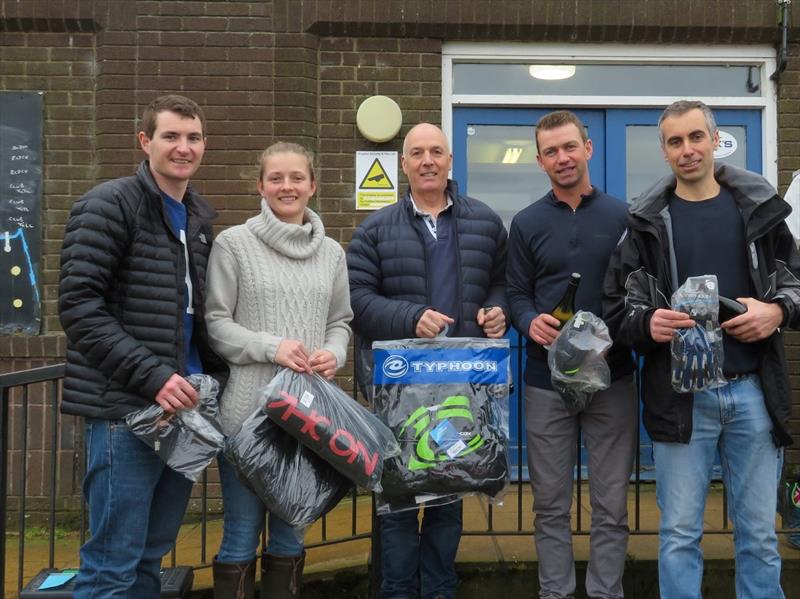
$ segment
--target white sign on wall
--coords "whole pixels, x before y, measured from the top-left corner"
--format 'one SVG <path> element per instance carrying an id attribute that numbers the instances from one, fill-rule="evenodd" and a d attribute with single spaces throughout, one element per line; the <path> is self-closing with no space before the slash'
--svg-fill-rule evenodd
<path id="1" fill-rule="evenodd" d="M 356 155 L 356 210 L 376 210 L 387 205 L 397 202 L 398 196 L 398 153 L 393 151 L 358 151 Z"/>

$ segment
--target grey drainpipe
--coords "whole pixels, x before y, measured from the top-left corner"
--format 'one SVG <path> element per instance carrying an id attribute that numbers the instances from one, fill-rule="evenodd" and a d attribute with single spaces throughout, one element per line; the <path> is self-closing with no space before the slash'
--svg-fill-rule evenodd
<path id="1" fill-rule="evenodd" d="M 781 15 L 780 19 L 781 33 L 781 45 L 778 54 L 778 62 L 776 70 L 769 78 L 777 83 L 781 74 L 785 69 L 787 64 L 788 48 L 788 39 L 789 19 L 791 0 L 776 0 Z"/>

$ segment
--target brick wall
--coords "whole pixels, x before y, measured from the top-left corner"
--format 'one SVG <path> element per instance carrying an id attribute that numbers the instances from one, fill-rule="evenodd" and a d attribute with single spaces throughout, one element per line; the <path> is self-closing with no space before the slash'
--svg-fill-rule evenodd
<path id="1" fill-rule="evenodd" d="M 778 152 L 779 190 L 784 193 L 791 180 L 792 173 L 800 168 L 800 102 L 800 44 L 794 43 L 789 46 L 789 55 L 786 69 L 782 75 L 778 98 Z M 800 464 L 800 332 L 788 332 L 786 336 L 786 350 L 795 404 L 791 425 L 795 444 L 786 450 L 786 462 L 792 464 Z"/>
<path id="2" fill-rule="evenodd" d="M 424 121 L 439 123 L 441 119 L 441 40 L 424 39 L 357 38 L 324 37 L 320 42 L 319 62 L 320 116 L 318 157 L 321 170 L 320 206 L 326 228 L 333 237 L 346 244 L 358 222 L 369 213 L 355 214 L 354 196 L 355 182 L 354 156 L 356 151 L 375 150 L 402 150 L 402 139 L 409 127 Z M 355 126 L 357 108 L 364 99 L 377 94 L 391 96 L 402 109 L 404 125 L 399 135 L 387 144 L 375 144 L 364 139 Z"/>
<path id="3" fill-rule="evenodd" d="M 318 206 L 330 235 L 346 245 L 363 214 L 353 212 L 354 151 L 374 149 L 400 150 L 403 134 L 419 121 L 441 122 L 441 40 L 660 43 L 776 43 L 779 39 L 774 0 L 641 0 L 634 2 L 587 0 L 565 3 L 561 0 L 451 0 L 443 2 L 364 0 L 262 0 L 236 1 L 130 0 L 0 0 L 0 90 L 41 90 L 45 92 L 45 150 L 42 279 L 44 284 L 43 335 L 35 338 L 0 337 L 0 373 L 63 360 L 64 344 L 56 316 L 58 256 L 65 219 L 72 202 L 97 181 L 130 174 L 141 156 L 135 137 L 140 111 L 156 94 L 178 90 L 202 103 L 209 119 L 209 148 L 194 184 L 220 211 L 217 229 L 238 223 L 256 212 L 255 167 L 258 151 L 280 138 L 303 143 L 318 152 L 320 188 Z M 789 65 L 781 81 L 779 111 L 779 176 L 783 190 L 800 162 L 800 11 L 793 11 Z M 394 97 L 404 113 L 402 134 L 387 144 L 371 144 L 355 130 L 355 111 L 362 100 L 375 93 Z M 49 447 L 47 409 L 36 407 L 29 414 L 30 494 L 45 493 L 50 467 L 41 448 Z M 66 423 L 60 445 L 64 495 L 75 493 L 72 459 L 81 441 Z M 787 342 L 794 387 L 800 391 L 800 335 L 789 334 Z M 14 428 L 12 474 L 19 489 L 21 431 Z M 790 461 L 800 462 L 800 448 L 787 452 Z M 800 409 L 793 428 L 800 443 Z"/>

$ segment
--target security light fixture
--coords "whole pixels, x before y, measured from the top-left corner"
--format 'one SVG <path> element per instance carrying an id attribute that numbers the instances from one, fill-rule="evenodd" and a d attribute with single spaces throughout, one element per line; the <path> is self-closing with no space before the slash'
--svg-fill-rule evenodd
<path id="1" fill-rule="evenodd" d="M 560 80 L 567 79 L 575 75 L 576 69 L 575 65 L 569 65 L 565 64 L 559 65 L 529 65 L 529 73 L 531 77 L 543 80 Z"/>

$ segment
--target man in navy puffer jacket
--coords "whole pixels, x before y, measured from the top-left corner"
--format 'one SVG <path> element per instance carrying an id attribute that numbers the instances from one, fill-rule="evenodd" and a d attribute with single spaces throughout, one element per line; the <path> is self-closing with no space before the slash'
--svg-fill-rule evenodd
<path id="1" fill-rule="evenodd" d="M 486 205 L 474 199 L 458 195 L 455 183 L 447 178 L 453 160 L 446 137 L 439 127 L 425 123 L 413 127 L 405 137 L 401 165 L 411 188 L 400 201 L 371 215 L 357 228 L 347 251 L 347 257 L 357 348 L 369 349 L 373 340 L 445 336 L 500 338 L 506 331 L 505 263 L 507 235 L 500 218 Z M 461 501 L 447 505 L 425 508 L 420 532 L 417 510 L 381 515 L 382 579 L 381 594 L 384 599 L 411 599 L 418 595 L 423 599 L 454 599 L 457 578 L 453 567 L 462 529 Z M 359 383 L 368 388 L 371 383 L 362 370 Z M 371 363 L 368 350 L 358 353 Z"/>

